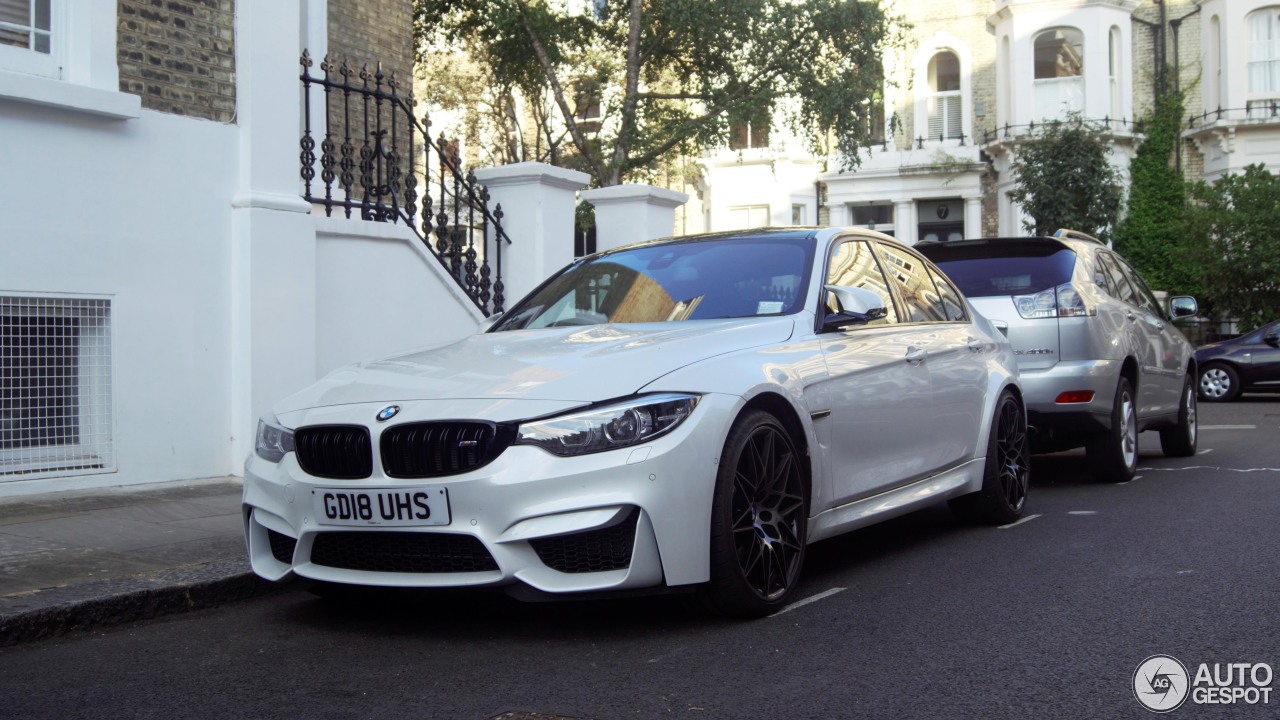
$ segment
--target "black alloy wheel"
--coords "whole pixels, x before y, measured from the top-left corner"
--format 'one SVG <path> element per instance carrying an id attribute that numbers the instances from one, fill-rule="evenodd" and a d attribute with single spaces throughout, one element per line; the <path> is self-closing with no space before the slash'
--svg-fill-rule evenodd
<path id="1" fill-rule="evenodd" d="M 1030 446 L 1025 413 L 1021 404 L 1013 394 L 1006 390 L 997 403 L 989 436 L 983 486 L 981 491 L 954 499 L 949 503 L 954 512 L 965 521 L 995 524 L 1007 524 L 1019 518 L 1024 511 L 1029 490 L 1030 468 Z"/>
<path id="2" fill-rule="evenodd" d="M 782 608 L 794 590 L 803 565 L 808 514 L 808 492 L 801 458 L 787 430 L 770 414 L 752 410 L 738 419 L 730 433 L 722 455 L 713 504 L 711 535 L 711 581 L 703 593 L 711 606 L 720 613 L 740 617 L 761 617 Z"/>

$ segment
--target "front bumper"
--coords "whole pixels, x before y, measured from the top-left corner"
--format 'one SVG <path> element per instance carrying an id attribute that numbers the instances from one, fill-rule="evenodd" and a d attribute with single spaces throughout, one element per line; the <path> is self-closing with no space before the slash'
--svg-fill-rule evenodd
<path id="1" fill-rule="evenodd" d="M 632 589 L 703 582 L 709 578 L 709 521 L 719 453 L 741 400 L 733 396 L 705 395 L 692 415 L 670 434 L 634 447 L 565 459 L 531 446 L 510 446 L 492 463 L 461 475 L 410 480 L 387 478 L 374 451 L 373 476 L 359 481 L 311 477 L 301 469 L 293 452 L 274 464 L 254 455 L 246 462 L 243 507 L 250 561 L 256 575 L 276 581 L 295 575 L 316 580 L 374 586 L 443 587 L 524 584 L 542 592 L 559 593 Z M 325 489 L 373 489 L 378 488 L 446 490 L 450 517 L 447 526 L 349 527 L 319 523 L 312 495 Z M 373 418 L 377 406 L 350 406 L 350 418 Z M 367 422 L 352 422 L 369 427 L 375 447 L 383 427 Z"/>

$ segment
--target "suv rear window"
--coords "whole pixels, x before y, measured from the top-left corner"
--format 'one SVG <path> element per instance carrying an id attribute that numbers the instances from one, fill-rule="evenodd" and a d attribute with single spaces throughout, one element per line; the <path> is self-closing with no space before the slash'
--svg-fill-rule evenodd
<path id="1" fill-rule="evenodd" d="M 945 273 L 967 297 L 1005 296 L 1033 294 L 1069 282 L 1072 278 L 1076 257 L 1075 252 L 1057 241 L 1033 239 L 998 239 L 917 244 L 914 248 L 927 257 Z"/>

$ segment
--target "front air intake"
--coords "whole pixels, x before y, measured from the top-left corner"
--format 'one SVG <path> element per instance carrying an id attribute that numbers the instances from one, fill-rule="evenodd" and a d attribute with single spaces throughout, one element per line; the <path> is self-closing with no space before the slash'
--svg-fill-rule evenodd
<path id="1" fill-rule="evenodd" d="M 370 477 L 372 473 L 372 455 L 369 431 L 362 426 L 328 425 L 301 427 L 294 431 L 294 444 L 299 465 L 308 474 L 317 477 L 339 479 L 361 479 Z"/>
<path id="2" fill-rule="evenodd" d="M 510 434 L 492 423 L 445 421 L 400 424 L 389 428 L 381 434 L 380 451 L 385 475 L 397 478 L 428 478 L 464 473 L 492 462 L 511 442 Z"/>

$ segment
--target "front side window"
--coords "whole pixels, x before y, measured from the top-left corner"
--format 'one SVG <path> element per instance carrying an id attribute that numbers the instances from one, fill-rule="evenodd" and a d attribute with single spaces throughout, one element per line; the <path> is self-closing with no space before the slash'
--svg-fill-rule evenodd
<path id="1" fill-rule="evenodd" d="M 865 289 L 874 292 L 880 297 L 887 312 L 886 316 L 867 323 L 869 325 L 893 324 L 899 321 L 888 285 L 888 281 L 876 257 L 867 241 L 859 240 L 849 240 L 836 245 L 832 250 L 827 270 L 825 284 Z M 824 296 L 828 311 L 836 312 L 840 309 L 837 299 L 833 293 L 827 291 Z"/>
<path id="2" fill-rule="evenodd" d="M 1034 39 L 1034 69 L 1035 97 L 1037 117 L 1043 119 L 1064 118 L 1068 113 L 1084 111 L 1083 33 L 1073 28 L 1057 28 L 1042 32 Z"/>
<path id="3" fill-rule="evenodd" d="M 59 73 L 53 57 L 55 41 L 53 23 L 53 0 L 0 0 L 0 68 L 31 74 L 55 76 Z"/>
<path id="4" fill-rule="evenodd" d="M 765 316 L 797 313 L 803 306 L 802 288 L 807 284 L 813 249 L 811 239 L 751 237 L 725 240 L 665 243 L 606 254 L 568 268 L 513 309 L 493 330 L 500 331 L 614 323 L 640 323 Z"/>
<path id="5" fill-rule="evenodd" d="M 948 319 L 941 297 L 931 277 L 926 263 L 906 250 L 883 242 L 880 247 L 891 276 L 896 282 L 898 293 L 902 299 L 909 322 L 942 322 Z"/>
<path id="6" fill-rule="evenodd" d="M 1250 14 L 1248 18 L 1248 54 L 1247 77 L 1249 95 L 1248 104 L 1251 116 L 1264 116 L 1269 114 L 1271 102 L 1280 102 L 1280 7 L 1268 7 Z"/>
<path id="7" fill-rule="evenodd" d="M 961 123 L 962 113 L 961 103 L 960 64 L 956 54 L 950 51 L 943 51 L 934 55 L 928 65 L 928 78 L 930 93 L 928 104 L 928 137 L 933 138 L 956 138 L 962 135 Z"/>
<path id="8" fill-rule="evenodd" d="M 948 320 L 955 321 L 962 321 L 967 319 L 964 302 L 956 288 L 943 276 L 931 268 L 929 273 L 938 291 Z"/>

